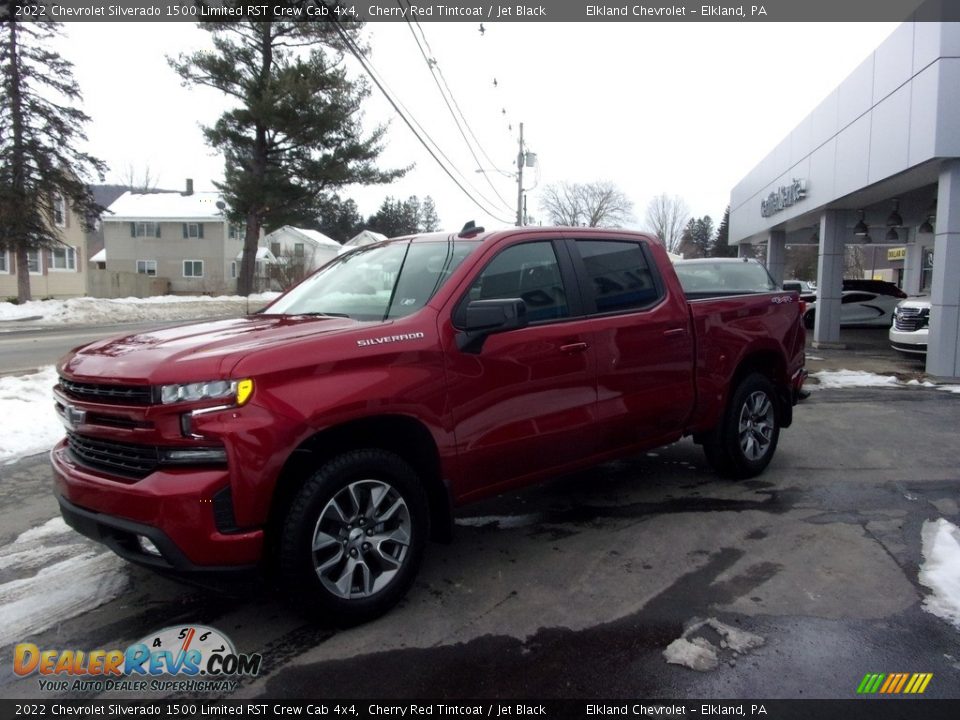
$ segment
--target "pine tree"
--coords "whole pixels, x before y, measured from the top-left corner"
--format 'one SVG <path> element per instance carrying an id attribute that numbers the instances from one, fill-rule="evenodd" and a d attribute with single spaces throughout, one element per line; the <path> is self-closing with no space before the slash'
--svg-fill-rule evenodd
<path id="1" fill-rule="evenodd" d="M 274 228 L 287 223 L 303 223 L 315 216 L 324 196 L 345 185 L 387 183 L 403 175 L 407 169 L 380 170 L 375 163 L 383 147 L 385 126 L 379 126 L 366 138 L 361 127 L 361 105 L 370 92 L 365 82 L 350 80 L 342 63 L 343 40 L 336 29 L 355 35 L 358 27 L 355 23 L 345 30 L 344 22 L 286 22 L 274 16 L 255 22 L 204 22 L 199 25 L 213 34 L 214 50 L 168 60 L 186 83 L 204 85 L 221 90 L 236 106 L 222 114 L 214 126 L 203 129 L 208 144 L 223 151 L 225 159 L 225 181 L 217 186 L 225 196 L 230 220 L 246 223 L 246 234 L 237 291 L 244 296 L 252 290 L 255 256 L 261 227 Z M 303 2 L 289 2 L 270 5 L 274 9 Z"/>
<path id="2" fill-rule="evenodd" d="M 420 230 L 423 232 L 433 232 L 440 229 L 440 220 L 436 210 L 435 203 L 430 195 L 425 197 L 421 206 L 420 223 Z"/>
<path id="3" fill-rule="evenodd" d="M 351 238 L 363 229 L 364 225 L 356 204 L 354 200 L 349 198 L 345 200 L 336 195 L 332 195 L 324 199 L 315 224 L 320 231 L 329 237 L 342 243 Z"/>
<path id="4" fill-rule="evenodd" d="M 729 222 L 730 208 L 728 204 L 725 210 L 723 217 L 717 231 L 710 253 L 711 257 L 736 257 L 738 253 L 737 247 L 729 245 Z"/>
<path id="5" fill-rule="evenodd" d="M 81 218 L 97 217 L 103 209 L 94 200 L 89 184 L 95 179 L 102 181 L 106 167 L 103 162 L 76 148 L 86 137 L 83 127 L 91 118 L 73 105 L 81 100 L 80 90 L 72 74 L 72 64 L 43 45 L 60 34 L 60 24 L 52 22 L 23 23 L 8 19 L 0 23 L 0 250 L 11 250 L 15 259 L 17 277 L 18 301 L 25 302 L 31 297 L 27 252 L 58 245 L 60 241 L 54 217 L 54 204 L 62 199 Z"/>

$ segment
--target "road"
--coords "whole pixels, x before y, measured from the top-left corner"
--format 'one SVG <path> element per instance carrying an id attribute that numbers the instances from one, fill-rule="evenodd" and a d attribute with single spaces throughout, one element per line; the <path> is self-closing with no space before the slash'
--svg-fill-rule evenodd
<path id="1" fill-rule="evenodd" d="M 77 325 L 37 327 L 21 330 L 11 322 L 4 323 L 0 335 L 0 375 L 28 372 L 43 366 L 53 364 L 75 347 L 112 335 L 141 332 L 184 323 L 190 321 L 181 320 L 164 322 L 153 321 L 107 325 Z"/>
<path id="2" fill-rule="evenodd" d="M 238 583 L 226 594 L 173 582 L 105 555 L 102 588 L 113 583 L 115 598 L 94 609 L 79 607 L 73 617 L 64 617 L 64 603 L 83 595 L 83 576 L 63 579 L 70 593 L 53 605 L 38 595 L 31 599 L 42 608 L 30 622 L 50 625 L 40 632 L 9 631 L 0 654 L 11 657 L 11 643 L 28 640 L 43 648 L 121 648 L 166 626 L 200 622 L 226 632 L 241 652 L 263 653 L 263 670 L 226 695 L 237 698 L 729 698 L 852 698 L 865 672 L 933 672 L 925 697 L 960 698 L 960 629 L 922 609 L 927 590 L 918 582 L 923 522 L 943 518 L 959 524 L 960 396 L 922 387 L 895 389 L 818 390 L 798 408 L 794 426 L 783 433 L 777 456 L 762 477 L 741 483 L 722 482 L 709 472 L 697 447 L 686 441 L 463 510 L 454 543 L 430 545 L 422 573 L 407 599 L 386 617 L 358 627 L 342 628 L 309 617 L 309 597 L 281 597 L 268 582 Z M 71 533 L 42 533 L 28 543 L 20 534 L 55 514 L 48 468 L 42 455 L 0 468 L 0 541 L 9 551 L 0 562 L 0 594 L 10 610 L 16 601 L 16 586 L 67 557 L 81 557 L 95 547 Z M 718 656 L 715 668 L 699 671 L 666 662 L 663 649 L 703 619 L 713 622 L 687 635 L 713 644 Z M 37 677 L 17 678 L 5 662 L 0 665 L 0 697 L 75 697 L 39 690 Z"/>

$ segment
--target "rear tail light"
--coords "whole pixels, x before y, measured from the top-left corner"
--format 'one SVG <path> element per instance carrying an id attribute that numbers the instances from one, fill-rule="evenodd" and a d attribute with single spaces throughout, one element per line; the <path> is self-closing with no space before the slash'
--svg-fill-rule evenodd
<path id="1" fill-rule="evenodd" d="M 805 314 L 807 306 L 805 300 L 799 299 L 799 305 L 800 313 L 801 320 Z"/>

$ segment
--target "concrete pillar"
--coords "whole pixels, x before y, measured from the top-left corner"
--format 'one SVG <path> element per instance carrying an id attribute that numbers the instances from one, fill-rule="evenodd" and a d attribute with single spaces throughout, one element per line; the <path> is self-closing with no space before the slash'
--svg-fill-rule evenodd
<path id="1" fill-rule="evenodd" d="M 908 295 L 917 295 L 920 289 L 923 249 L 921 242 L 921 238 L 930 238 L 926 235 L 921 236 L 917 236 L 916 242 L 906 245 L 906 255 L 904 261 L 904 276 L 902 289 Z"/>
<path id="2" fill-rule="evenodd" d="M 839 342 L 841 302 L 845 246 L 843 214 L 833 210 L 826 210 L 821 215 L 819 237 L 820 237 L 817 280 L 817 295 L 813 345 L 816 348 L 844 348 L 843 344 Z"/>
<path id="3" fill-rule="evenodd" d="M 753 257 L 753 253 L 752 248 L 749 244 L 742 242 L 738 244 L 738 258 L 749 257 L 747 258 Z"/>
<path id="4" fill-rule="evenodd" d="M 939 178 L 931 295 L 932 304 L 926 365 L 927 372 L 935 377 L 955 381 L 960 380 L 960 160 L 952 159 L 942 164 Z"/>
<path id="5" fill-rule="evenodd" d="M 784 277 L 786 258 L 786 232 L 783 230 L 771 230 L 768 237 L 766 266 L 769 273 L 777 284 L 782 284 Z"/>

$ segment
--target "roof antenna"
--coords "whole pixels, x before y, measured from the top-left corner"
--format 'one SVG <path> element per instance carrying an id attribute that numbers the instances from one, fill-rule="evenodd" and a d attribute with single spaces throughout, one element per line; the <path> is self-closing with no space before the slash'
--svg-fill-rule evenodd
<path id="1" fill-rule="evenodd" d="M 471 220 L 466 223 L 461 230 L 458 237 L 464 238 L 473 236 L 482 232 L 485 230 L 482 226 L 480 227 L 476 226 L 475 221 Z"/>

